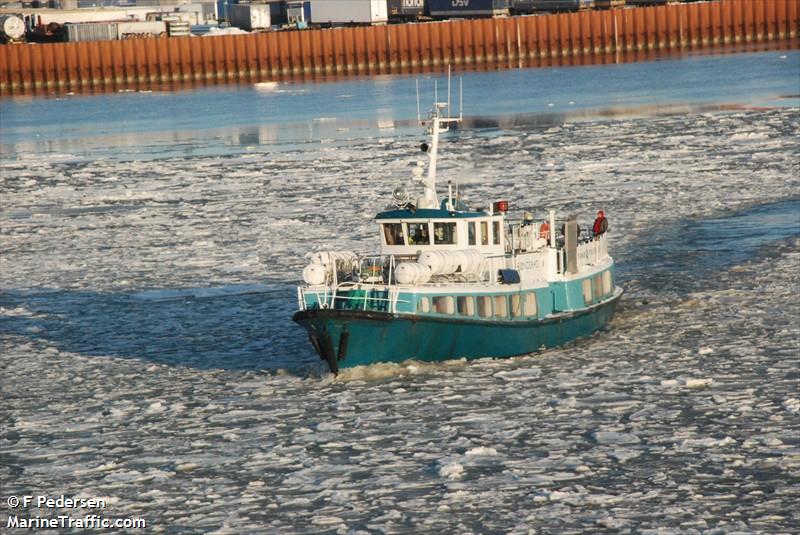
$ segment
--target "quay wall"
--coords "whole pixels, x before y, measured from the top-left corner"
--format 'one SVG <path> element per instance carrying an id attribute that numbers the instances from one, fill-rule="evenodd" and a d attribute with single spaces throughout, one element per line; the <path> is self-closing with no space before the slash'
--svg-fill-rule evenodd
<path id="1" fill-rule="evenodd" d="M 577 63 L 597 55 L 695 49 L 704 47 L 798 39 L 800 0 L 722 0 L 707 2 L 574 13 L 362 27 L 269 32 L 241 35 L 136 39 L 113 41 L 37 44 L 12 44 L 0 46 L 0 95 L 31 93 L 60 93 L 74 91 L 99 91 L 168 84 L 250 82 L 302 77 L 359 75 L 440 69 L 449 64 L 457 68 L 479 68 L 485 64 L 512 68 L 533 61 L 573 58 Z"/>

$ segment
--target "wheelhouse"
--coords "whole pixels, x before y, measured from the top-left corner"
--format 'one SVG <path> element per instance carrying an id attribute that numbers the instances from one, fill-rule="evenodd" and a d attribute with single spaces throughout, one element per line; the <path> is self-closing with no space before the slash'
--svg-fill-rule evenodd
<path id="1" fill-rule="evenodd" d="M 484 212 L 453 212 L 437 209 L 402 209 L 379 213 L 376 217 L 380 227 L 381 241 L 381 254 L 401 256 L 413 256 L 428 250 L 457 250 L 469 248 L 488 255 L 503 254 L 506 246 L 505 219 L 503 213 L 491 214 Z"/>

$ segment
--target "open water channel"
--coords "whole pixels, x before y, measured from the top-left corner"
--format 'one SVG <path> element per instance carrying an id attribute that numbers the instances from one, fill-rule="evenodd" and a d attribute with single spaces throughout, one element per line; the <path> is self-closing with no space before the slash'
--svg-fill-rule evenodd
<path id="1" fill-rule="evenodd" d="M 610 217 L 612 249 L 626 294 L 610 330 L 567 347 L 507 360 L 371 366 L 330 377 L 291 317 L 307 253 L 320 249 L 372 250 L 379 243 L 373 219 L 418 158 L 414 77 L 395 76 L 317 84 L 285 83 L 179 92 L 7 99 L 0 102 L 0 340 L 2 527 L 10 515 L 54 516 L 54 510 L 7 508 L 7 494 L 106 498 L 105 518 L 142 517 L 153 533 L 796 533 L 800 524 L 800 407 L 798 357 L 800 350 L 800 52 L 779 51 L 679 58 L 611 66 L 550 68 L 464 74 L 465 127 L 443 141 L 441 175 L 455 179 L 470 202 L 507 198 L 517 218 L 523 209 L 578 211 L 585 226 L 599 207 Z M 422 77 L 423 105 L 431 101 L 432 77 Z"/>

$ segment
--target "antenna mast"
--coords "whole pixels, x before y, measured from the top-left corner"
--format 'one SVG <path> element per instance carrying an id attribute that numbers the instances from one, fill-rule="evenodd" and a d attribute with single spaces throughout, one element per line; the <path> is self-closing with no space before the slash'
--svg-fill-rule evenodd
<path id="1" fill-rule="evenodd" d="M 459 121 L 463 121 L 463 78 L 459 78 Z"/>
<path id="2" fill-rule="evenodd" d="M 427 154 L 429 159 L 426 177 L 415 175 L 424 184 L 424 196 L 418 200 L 417 206 L 421 208 L 439 208 L 439 201 L 436 191 L 436 176 L 439 140 L 440 134 L 448 132 L 451 124 L 456 124 L 462 120 L 463 110 L 459 109 L 461 117 L 457 118 L 450 116 L 451 96 L 451 78 L 450 65 L 448 65 L 448 93 L 446 102 L 438 102 L 438 80 L 434 80 L 434 92 L 435 100 L 428 119 L 423 123 L 426 127 L 427 132 L 430 137 L 430 144 L 423 144 L 423 149 Z M 448 188 L 448 201 L 447 206 L 448 210 L 453 210 L 452 182 Z M 460 108 L 463 108 L 463 81 L 460 81 Z M 417 80 L 417 95 L 419 95 L 419 85 Z M 419 96 L 418 97 L 418 120 L 419 116 Z"/>
<path id="3" fill-rule="evenodd" d="M 417 111 L 417 117 L 418 123 L 421 123 L 420 103 L 419 92 L 419 81 L 417 78 L 416 83 L 416 89 Z"/>
<path id="4" fill-rule="evenodd" d="M 451 67 L 449 63 L 448 64 L 448 74 L 447 97 L 447 115 L 449 118 L 451 110 L 450 106 L 451 98 L 450 100 L 451 92 Z"/>

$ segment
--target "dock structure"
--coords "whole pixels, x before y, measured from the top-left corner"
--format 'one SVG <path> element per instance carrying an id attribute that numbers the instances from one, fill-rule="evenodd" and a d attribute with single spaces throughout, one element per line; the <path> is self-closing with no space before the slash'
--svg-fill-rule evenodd
<path id="1" fill-rule="evenodd" d="M 624 57 L 707 47 L 786 41 L 790 47 L 798 47 L 800 0 L 719 0 L 715 1 L 600 11 L 356 27 L 264 32 L 241 35 L 158 38 L 40 44 L 11 44 L 0 46 L 0 95 L 121 90 L 131 88 L 236 82 L 255 82 L 288 79 L 412 72 L 443 69 L 447 64 L 459 68 L 515 68 L 529 65 L 563 63 L 571 64 L 624 61 Z"/>

